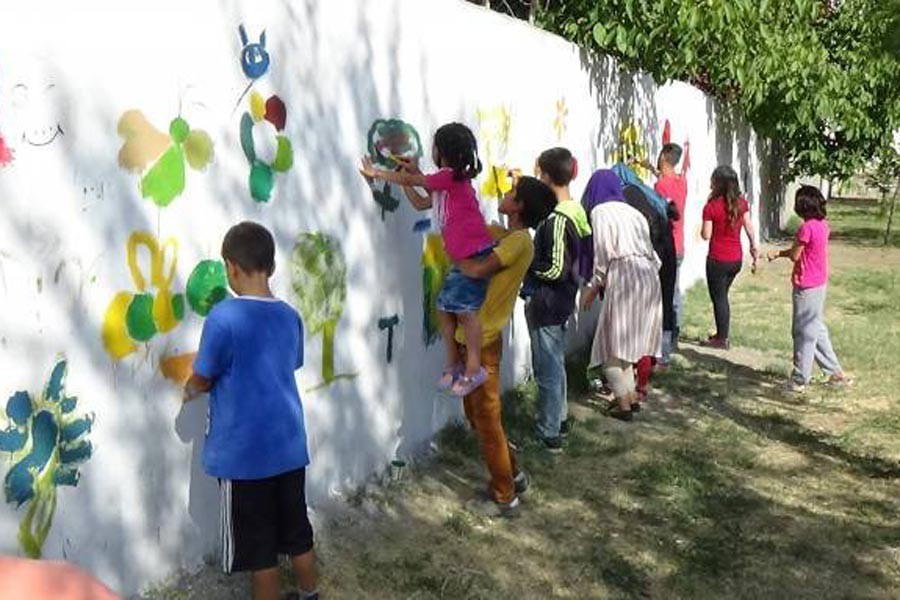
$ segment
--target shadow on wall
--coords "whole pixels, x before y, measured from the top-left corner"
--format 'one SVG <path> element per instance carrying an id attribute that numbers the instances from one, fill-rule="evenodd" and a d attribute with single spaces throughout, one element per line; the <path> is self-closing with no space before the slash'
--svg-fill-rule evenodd
<path id="1" fill-rule="evenodd" d="M 374 79 L 373 56 L 387 56 L 393 76 L 400 72 L 399 32 L 393 30 L 389 46 L 376 49 L 362 7 L 356 15 L 356 59 L 342 75 L 353 121 L 347 124 L 347 111 L 310 90 L 290 57 L 304 56 L 309 65 L 328 64 L 316 26 L 321 3 L 308 0 L 287 7 L 290 22 L 282 36 L 269 36 L 268 49 L 282 63 L 269 76 L 274 90 L 289 101 L 288 128 L 300 166 L 279 181 L 279 202 L 297 208 L 266 218 L 275 205 L 255 206 L 247 191 L 247 172 L 213 166 L 206 178 L 217 209 L 233 223 L 248 217 L 260 220 L 272 229 L 281 250 L 289 249 L 299 232 L 319 230 L 340 239 L 357 232 L 355 256 L 348 257 L 348 279 L 359 292 L 380 291 L 371 323 L 354 317 L 349 306 L 340 325 L 345 338 L 384 339 L 375 322 L 389 309 L 401 316 L 392 365 L 385 365 L 382 343 L 372 344 L 383 372 L 368 380 L 385 393 L 377 393 L 357 379 L 342 381 L 316 394 L 303 394 L 306 404 L 329 403 L 328 422 L 311 423 L 314 460 L 310 499 L 325 498 L 327 482 L 361 480 L 392 457 L 373 454 L 399 433 L 402 452 L 413 451 L 444 413 L 431 391 L 431 359 L 420 347 L 421 296 L 404 292 L 404 281 L 421 279 L 421 237 L 411 229 L 416 217 L 407 210 L 382 221 L 356 170 L 366 131 L 377 117 L 402 116 L 399 83 L 394 77 L 386 100 L 380 100 Z M 43 262 L 44 300 L 70 319 L 66 340 L 48 340 L 36 332 L 17 341 L 17 351 L 51 365 L 48 346 L 83 358 L 70 366 L 86 380 L 108 381 L 111 414 L 98 413 L 95 428 L 103 430 L 106 441 L 83 468 L 81 485 L 61 492 L 59 513 L 44 550 L 48 557 L 67 556 L 121 589 L 132 590 L 158 574 L 160 565 L 187 564 L 216 549 L 217 496 L 214 481 L 202 473 L 199 457 L 205 428 L 205 399 L 182 408 L 176 418 L 169 400 L 179 397 L 176 389 L 156 375 L 156 357 L 142 350 L 124 362 L 113 364 L 100 343 L 101 322 L 92 303 L 100 294 L 83 293 L 94 261 L 122 261 L 120 254 L 81 258 L 87 271 L 68 270 L 52 284 L 56 255 Z M 58 145 L 68 172 L 95 173 L 99 161 L 115 162 L 121 141 L 116 134 L 118 111 L 97 94 L 75 120 L 69 109 L 85 100 L 77 85 L 63 70 L 48 73 L 57 85 L 57 110 L 68 128 Z M 136 177 L 115 167 L 106 170 L 104 220 L 84 212 L 99 246 L 119 250 L 131 230 L 158 231 L 159 224 L 134 205 L 145 201 L 135 193 Z M 27 254 L 47 239 L 28 213 L 3 210 L 13 236 L 5 245 Z M 92 472 L 118 464 L 134 472 L 122 481 L 138 480 L 139 486 L 112 494 L 92 482 Z M 190 482 L 181 480 L 186 452 L 174 452 L 164 444 L 174 433 L 183 444 L 191 444 Z M 230 152 L 239 149 L 237 117 L 215 145 Z M 336 361 L 342 370 L 354 370 L 354 348 L 338 340 Z M 67 142 L 78 139 L 81 126 L 107 131 L 87 147 Z M 172 526 L 185 521 L 181 499 L 188 487 L 190 531 Z M 321 206 L 321 198 L 361 195 L 358 201 Z M 198 240 L 183 239 L 182 246 L 198 256 L 205 254 Z M 358 151 L 345 141 L 347 128 L 360 132 Z M 181 265 L 172 289 L 183 289 L 188 271 Z M 319 341 L 306 339 L 307 356 L 319 353 Z M 422 375 L 405 384 L 398 376 L 402 372 Z M 397 414 L 396 423 L 384 425 L 384 412 Z M 234 6 L 230 19 L 237 26 L 241 18 Z M 72 252 L 72 248 L 56 247 L 54 253 Z M 328 157 L 328 162 L 314 161 L 310 157 Z M 429 69 L 423 55 L 420 70 Z"/>
<path id="2" fill-rule="evenodd" d="M 598 113 L 597 128 L 592 147 L 591 163 L 600 167 L 610 165 L 612 155 L 620 148 L 620 140 L 624 130 L 633 125 L 638 133 L 636 143 L 646 148 L 646 155 L 652 159 L 659 150 L 659 127 L 655 97 L 656 85 L 650 76 L 638 75 L 620 70 L 612 58 L 595 54 L 581 49 L 578 54 L 583 70 L 589 75 L 590 91 L 596 102 Z M 598 147 L 603 154 L 596 156 Z"/>

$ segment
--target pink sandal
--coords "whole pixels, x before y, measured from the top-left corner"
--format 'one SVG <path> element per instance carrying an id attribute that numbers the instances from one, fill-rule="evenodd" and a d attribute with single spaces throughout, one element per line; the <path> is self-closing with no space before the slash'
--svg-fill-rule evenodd
<path id="1" fill-rule="evenodd" d="M 461 397 L 467 396 L 484 384 L 489 376 L 487 372 L 482 366 L 474 376 L 461 376 L 453 385 L 451 389 L 451 393 L 456 396 Z"/>
<path id="2" fill-rule="evenodd" d="M 463 366 L 458 363 L 452 367 L 443 369 L 442 375 L 437 384 L 438 389 L 443 391 L 450 390 L 461 376 L 463 375 L 464 371 Z"/>

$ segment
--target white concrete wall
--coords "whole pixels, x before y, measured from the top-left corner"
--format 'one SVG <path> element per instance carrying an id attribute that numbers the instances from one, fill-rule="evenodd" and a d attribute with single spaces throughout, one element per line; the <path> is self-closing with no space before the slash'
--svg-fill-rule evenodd
<path id="1" fill-rule="evenodd" d="M 182 408 L 179 390 L 159 374 L 161 355 L 195 350 L 203 321 L 191 311 L 173 332 L 157 336 L 122 361 L 112 362 L 101 344 L 100 329 L 106 307 L 116 291 L 134 289 L 125 261 L 126 238 L 138 229 L 179 240 L 178 266 L 172 290 L 180 291 L 198 260 L 215 257 L 225 230 L 240 219 L 256 219 L 272 229 L 279 245 L 273 289 L 290 301 L 290 250 L 299 232 L 321 231 L 341 239 L 348 266 L 348 296 L 336 338 L 336 371 L 359 375 L 303 396 L 313 463 L 308 473 L 309 500 L 314 506 L 364 480 L 397 454 L 414 455 L 460 408 L 432 390 L 441 366 L 441 344 L 425 349 L 422 339 L 420 236 L 411 229 L 420 217 L 405 202 L 384 220 L 356 169 L 370 124 L 379 117 L 399 117 L 416 126 L 429 156 L 431 132 L 444 121 L 463 120 L 478 133 L 484 154 L 492 142 L 492 159 L 530 172 L 537 153 L 551 145 L 567 145 L 583 167 L 573 191 L 579 195 L 593 168 L 607 163 L 624 120 L 640 124 L 650 157 L 658 151 L 664 121 L 671 121 L 673 142 L 690 140 L 692 165 L 687 223 L 688 254 L 682 286 L 702 276 L 705 249 L 695 236 L 711 170 L 719 162 L 732 162 L 741 170 L 755 208 L 760 202 L 755 138 L 747 128 L 732 127 L 705 95 L 683 83 L 657 87 L 649 78 L 620 74 L 610 61 L 587 61 L 571 44 L 517 22 L 455 0 L 339 0 L 121 3 L 108 1 L 0 4 L 0 133 L 14 152 L 14 162 L 0 168 L 0 429 L 5 428 L 4 399 L 18 389 L 39 392 L 58 354 L 69 360 L 68 391 L 79 397 L 79 410 L 94 413 L 93 456 L 82 466 L 79 486 L 61 488 L 44 556 L 74 559 L 120 591 L 131 592 L 215 551 L 217 504 L 215 483 L 200 472 L 199 455 L 205 423 L 205 400 Z M 247 192 L 248 167 L 238 141 L 238 122 L 247 102 L 232 110 L 247 81 L 240 68 L 237 27 L 244 22 L 252 39 L 265 28 L 272 65 L 255 89 L 279 95 L 287 105 L 286 132 L 296 152 L 294 169 L 279 177 L 270 203 L 256 205 Z M 163 210 L 139 196 L 138 177 L 118 167 L 118 118 L 135 107 L 163 132 L 179 112 L 193 127 L 207 130 L 215 146 L 215 160 L 204 173 L 188 169 L 185 193 Z M 525 376 L 528 369 L 527 335 L 519 307 L 506 356 L 505 384 Z M 27 507 L 0 504 L 0 552 L 18 553 L 17 529 Z M 320 382 L 321 339 L 307 338 L 307 364 L 298 377 L 303 390 Z M 385 335 L 376 328 L 379 317 L 400 314 L 392 364 L 385 365 Z M 496 118 L 479 129 L 479 116 L 499 116 L 498 107 L 509 111 L 508 143 L 498 144 Z M 558 101 L 564 98 L 568 113 L 561 133 L 554 128 Z M 57 123 L 64 132 L 47 146 L 32 146 L 22 141 L 43 142 Z M 496 216 L 495 202 L 485 199 L 485 214 Z M 0 475 L 9 467 L 4 453 Z"/>

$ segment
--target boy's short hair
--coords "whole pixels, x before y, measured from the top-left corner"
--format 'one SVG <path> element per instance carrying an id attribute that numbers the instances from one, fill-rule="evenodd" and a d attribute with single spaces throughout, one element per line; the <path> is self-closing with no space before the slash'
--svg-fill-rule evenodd
<path id="1" fill-rule="evenodd" d="M 555 147 L 541 153 L 538 159 L 538 166 L 543 174 L 546 174 L 552 183 L 557 186 L 566 186 L 573 180 L 577 173 L 577 162 L 569 150 L 561 147 Z"/>
<path id="2" fill-rule="evenodd" d="M 796 191 L 794 209 L 796 214 L 804 220 L 811 219 L 823 220 L 827 217 L 826 201 L 820 190 L 813 186 L 807 185 L 803 185 Z"/>
<path id="3" fill-rule="evenodd" d="M 556 195 L 550 187 L 538 179 L 530 176 L 523 176 L 518 179 L 515 190 L 516 202 L 523 206 L 519 216 L 527 228 L 534 228 L 552 213 L 557 203 Z"/>
<path id="4" fill-rule="evenodd" d="M 272 234 L 263 226 L 257 223 L 249 221 L 244 221 L 230 228 L 226 234 L 222 243 L 221 254 L 223 258 L 236 264 L 244 271 L 248 273 L 264 272 L 270 276 L 274 271 L 274 264 L 275 246 Z"/>
<path id="5" fill-rule="evenodd" d="M 660 155 L 663 160 L 673 168 L 677 166 L 682 157 L 683 151 L 680 145 L 673 143 L 666 143 L 662 149 Z"/>

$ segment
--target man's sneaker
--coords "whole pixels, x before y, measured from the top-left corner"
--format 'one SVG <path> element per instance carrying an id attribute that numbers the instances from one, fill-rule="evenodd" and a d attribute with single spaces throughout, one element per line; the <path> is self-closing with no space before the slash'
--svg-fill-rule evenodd
<path id="1" fill-rule="evenodd" d="M 800 395 L 805 394 L 807 390 L 807 385 L 799 383 L 793 380 L 784 383 L 781 388 L 784 393 L 791 394 Z"/>
<path id="2" fill-rule="evenodd" d="M 530 480 L 527 474 L 524 470 L 520 470 L 513 480 L 515 492 L 517 495 L 521 495 L 525 494 L 530 486 Z"/>
<path id="3" fill-rule="evenodd" d="M 833 388 L 838 389 L 845 389 L 853 384 L 853 379 L 849 376 L 844 373 L 833 375 L 827 380 L 827 385 Z"/>
<path id="4" fill-rule="evenodd" d="M 492 500 L 474 500 L 467 503 L 466 506 L 467 510 L 479 516 L 490 518 L 511 518 L 518 515 L 520 504 L 520 499 L 516 496 L 509 503 L 499 503 Z"/>
<path id="5" fill-rule="evenodd" d="M 537 436 L 546 451 L 555 454 L 561 453 L 563 449 L 562 438 L 558 436 L 549 438 L 541 436 Z"/>
<path id="6" fill-rule="evenodd" d="M 570 420 L 566 419 L 561 421 L 560 426 L 560 437 L 565 438 L 569 436 L 570 430 L 570 426 L 569 421 Z"/>

